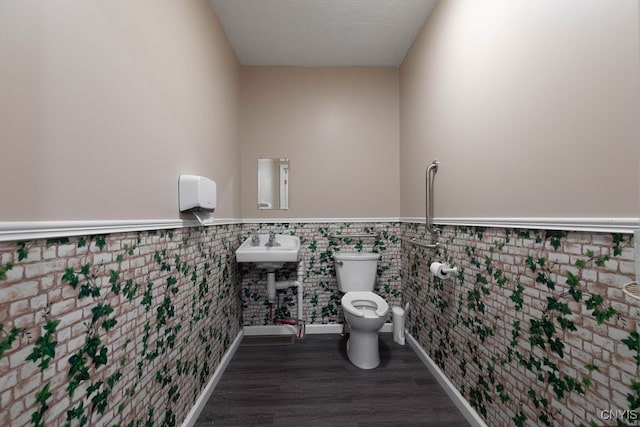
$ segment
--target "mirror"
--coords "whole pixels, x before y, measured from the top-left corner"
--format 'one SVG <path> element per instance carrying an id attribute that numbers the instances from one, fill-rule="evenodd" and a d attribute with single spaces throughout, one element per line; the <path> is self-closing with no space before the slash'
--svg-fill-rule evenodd
<path id="1" fill-rule="evenodd" d="M 261 210 L 279 209 L 284 210 L 289 209 L 289 198 L 288 194 L 289 186 L 289 159 L 283 158 L 258 158 L 258 209 Z"/>

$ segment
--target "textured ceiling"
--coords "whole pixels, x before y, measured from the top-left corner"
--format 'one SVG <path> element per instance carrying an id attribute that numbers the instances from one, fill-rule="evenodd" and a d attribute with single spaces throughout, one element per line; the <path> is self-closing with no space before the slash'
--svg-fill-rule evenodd
<path id="1" fill-rule="evenodd" d="M 399 67 L 414 39 L 436 4 L 438 0 L 211 0 L 212 5 L 220 19 L 229 40 L 241 64 L 246 65 L 342 66 L 372 66 Z"/>

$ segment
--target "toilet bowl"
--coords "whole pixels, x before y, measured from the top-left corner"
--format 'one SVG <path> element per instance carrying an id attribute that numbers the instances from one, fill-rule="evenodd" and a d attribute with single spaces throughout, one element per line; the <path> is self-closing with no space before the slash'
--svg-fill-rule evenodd
<path id="1" fill-rule="evenodd" d="M 376 253 L 335 253 L 334 257 L 338 287 L 344 294 L 341 300 L 345 321 L 349 326 L 350 333 L 347 345 L 347 354 L 351 362 L 356 366 L 363 369 L 373 369 L 379 365 L 378 331 L 383 326 L 389 311 L 388 305 L 384 299 L 373 292 L 378 260 L 380 255 Z"/>
<path id="2" fill-rule="evenodd" d="M 378 366 L 380 362 L 379 353 L 378 332 L 384 324 L 389 308 L 385 300 L 375 293 L 366 291 L 353 291 L 347 293 L 342 297 L 341 302 L 345 318 L 350 328 L 350 335 L 347 344 L 347 354 L 351 362 L 356 366 L 362 369 L 372 369 Z"/>

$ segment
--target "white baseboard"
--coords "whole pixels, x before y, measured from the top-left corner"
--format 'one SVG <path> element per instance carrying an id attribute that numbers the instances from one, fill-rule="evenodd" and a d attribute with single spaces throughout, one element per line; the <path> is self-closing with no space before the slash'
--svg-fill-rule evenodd
<path id="1" fill-rule="evenodd" d="M 290 325 L 263 325 L 259 326 L 244 326 L 244 334 L 247 336 L 275 335 L 295 335 L 297 332 L 297 327 Z M 305 326 L 305 333 L 310 335 L 315 334 L 339 334 L 343 333 L 344 328 L 343 324 L 311 324 Z M 379 332 L 387 333 L 393 331 L 393 327 L 392 323 L 385 323 Z"/>
<path id="2" fill-rule="evenodd" d="M 191 427 L 195 425 L 199 416 L 222 376 L 231 359 L 235 353 L 244 335 L 244 331 L 241 330 L 238 334 L 221 360 L 213 375 L 187 415 L 181 427 Z"/>
<path id="3" fill-rule="evenodd" d="M 271 325 L 249 326 L 244 326 L 244 332 L 245 336 L 263 336 L 270 335 L 268 336 L 285 335 L 293 335 L 297 334 L 297 328 L 292 325 L 288 325 Z"/>
<path id="4" fill-rule="evenodd" d="M 310 324 L 305 327 L 305 332 L 308 334 L 342 334 L 344 331 L 344 324 Z"/>
<path id="5" fill-rule="evenodd" d="M 468 422 L 475 427 L 487 427 L 487 425 L 465 398 L 460 393 L 457 389 L 429 356 L 426 352 L 409 332 L 405 330 L 405 334 L 407 341 L 441 386 L 449 396 Z"/>

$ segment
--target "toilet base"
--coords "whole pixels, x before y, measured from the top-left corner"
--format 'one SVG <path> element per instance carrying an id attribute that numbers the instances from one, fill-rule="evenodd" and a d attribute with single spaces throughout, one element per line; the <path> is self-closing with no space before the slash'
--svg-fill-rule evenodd
<path id="1" fill-rule="evenodd" d="M 378 334 L 378 330 L 371 332 L 355 331 L 351 327 L 351 332 L 347 344 L 347 355 L 352 364 L 361 369 L 374 369 L 380 364 L 379 351 Z"/>

